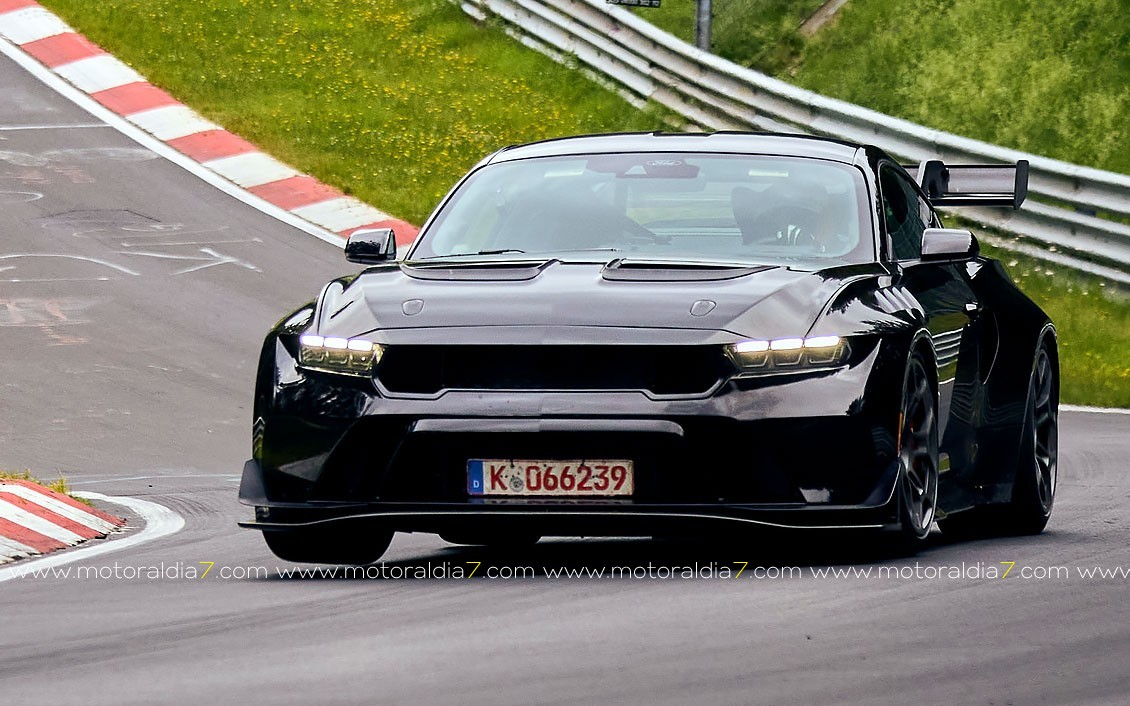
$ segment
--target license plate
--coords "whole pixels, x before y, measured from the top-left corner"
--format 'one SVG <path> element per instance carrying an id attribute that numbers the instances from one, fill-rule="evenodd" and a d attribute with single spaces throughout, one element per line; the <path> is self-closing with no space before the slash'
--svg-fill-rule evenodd
<path id="1" fill-rule="evenodd" d="M 629 496 L 634 491 L 634 475 L 633 462 L 629 460 L 522 460 L 472 459 L 468 462 L 468 493 L 474 496 Z"/>

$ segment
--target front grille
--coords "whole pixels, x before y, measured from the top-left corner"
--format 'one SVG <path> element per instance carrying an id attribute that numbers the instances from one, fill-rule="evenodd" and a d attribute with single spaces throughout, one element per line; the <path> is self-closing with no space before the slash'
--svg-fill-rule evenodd
<path id="1" fill-rule="evenodd" d="M 391 346 L 386 349 L 377 368 L 377 377 L 381 385 L 392 393 L 415 394 L 434 394 L 444 390 L 643 390 L 656 395 L 688 395 L 706 393 L 734 369 L 719 346 L 629 346 L 588 345 L 576 346 L 479 345 L 475 346 Z"/>

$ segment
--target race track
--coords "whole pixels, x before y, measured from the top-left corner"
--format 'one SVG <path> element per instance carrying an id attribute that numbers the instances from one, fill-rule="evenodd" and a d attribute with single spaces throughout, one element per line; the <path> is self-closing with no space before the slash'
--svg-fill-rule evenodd
<path id="1" fill-rule="evenodd" d="M 283 314 L 313 296 L 325 279 L 351 270 L 338 249 L 255 211 L 133 142 L 46 88 L 7 59 L 0 59 L 0 378 L 4 413 L 0 431 L 0 468 L 66 474 L 76 489 L 153 500 L 184 517 L 185 529 L 171 536 L 58 568 L 59 574 L 0 582 L 0 702 L 7 704 L 305 703 L 474 704 L 1012 704 L 1125 705 L 1130 697 L 1130 607 L 1126 578 L 1083 578 L 1078 568 L 1130 568 L 1130 415 L 1063 413 L 1060 496 L 1048 532 L 1040 537 L 948 544 L 939 538 L 915 560 L 880 560 L 848 541 L 811 540 L 792 547 L 771 536 L 734 545 L 668 544 L 638 541 L 554 541 L 508 555 L 453 547 L 430 535 L 399 535 L 386 558 L 389 570 L 446 572 L 529 567 L 537 576 L 511 579 L 286 577 L 257 534 L 235 527 L 249 513 L 236 502 L 237 475 L 249 453 L 251 380 L 263 333 Z M 640 574 L 691 564 L 735 571 L 747 563 L 741 578 L 608 578 L 610 566 L 628 566 Z M 606 578 L 548 578 L 557 568 L 606 570 Z M 871 578 L 819 576 L 829 567 L 872 572 Z M 792 577 L 759 577 L 756 568 L 798 567 Z M 76 577 L 78 567 L 102 568 L 104 576 Z M 878 578 L 880 567 L 895 567 L 907 576 Z M 964 576 L 931 575 L 965 563 Z"/>

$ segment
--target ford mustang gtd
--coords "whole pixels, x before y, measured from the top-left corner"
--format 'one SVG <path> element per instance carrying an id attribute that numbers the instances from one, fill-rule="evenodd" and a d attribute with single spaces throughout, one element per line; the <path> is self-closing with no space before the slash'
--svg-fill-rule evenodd
<path id="1" fill-rule="evenodd" d="M 294 562 L 367 563 L 379 559 L 396 531 L 434 532 L 458 544 L 532 542 L 543 536 L 664 535 L 729 531 L 748 526 L 869 529 L 911 552 L 937 524 L 953 534 L 1041 532 L 1049 517 L 1056 485 L 1058 374 L 1057 335 L 1048 317 L 1013 284 L 999 263 L 982 255 L 972 232 L 943 228 L 937 206 L 1019 206 L 1026 193 L 1027 165 L 955 166 L 929 160 L 911 173 L 877 148 L 820 138 L 719 132 L 711 135 L 625 134 L 567 138 L 502 149 L 475 166 L 442 201 L 402 259 L 389 230 L 355 232 L 346 245 L 346 258 L 367 268 L 327 284 L 315 300 L 284 319 L 266 336 L 254 399 L 253 457 L 244 468 L 240 495 L 275 555 Z"/>

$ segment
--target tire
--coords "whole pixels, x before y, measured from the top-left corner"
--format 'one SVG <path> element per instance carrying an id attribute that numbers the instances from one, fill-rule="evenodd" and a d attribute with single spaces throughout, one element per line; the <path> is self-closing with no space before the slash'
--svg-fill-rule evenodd
<path id="1" fill-rule="evenodd" d="M 1048 348 L 1042 345 L 1034 358 L 1028 387 L 1026 409 L 1011 498 L 1007 503 L 976 508 L 939 521 L 944 533 L 958 539 L 997 536 L 1018 536 L 1039 534 L 1046 526 L 1053 508 L 1057 483 L 1058 429 L 1058 385 L 1057 374 Z"/>
<path id="2" fill-rule="evenodd" d="M 1041 347 L 1035 359 L 1029 387 L 1029 398 L 1021 454 L 1019 458 L 1010 509 L 1012 533 L 1020 535 L 1038 534 L 1045 529 L 1053 509 L 1058 479 L 1058 385 L 1050 354 L 1045 347 Z"/>
<path id="3" fill-rule="evenodd" d="M 532 546 L 540 541 L 541 537 L 533 534 L 519 533 L 479 532 L 462 532 L 457 531 L 440 533 L 440 538 L 449 543 L 458 545 L 479 546 L 501 549 L 512 549 Z"/>
<path id="4" fill-rule="evenodd" d="M 314 529 L 303 528 L 291 530 L 272 530 L 263 532 L 264 539 L 272 552 L 280 559 L 292 562 L 349 565 L 367 565 L 376 562 L 386 551 L 392 540 L 394 532 L 390 531 L 368 533 L 364 542 L 359 541 L 356 531 L 348 531 L 338 528 Z"/>
<path id="5" fill-rule="evenodd" d="M 912 356 L 905 372 L 898 424 L 898 454 L 900 462 L 900 478 L 897 490 L 899 528 L 894 540 L 894 549 L 901 554 L 914 554 L 922 547 L 929 533 L 936 515 L 939 477 L 939 443 L 937 409 L 937 396 L 932 377 L 928 374 L 924 357 L 916 352 Z"/>

